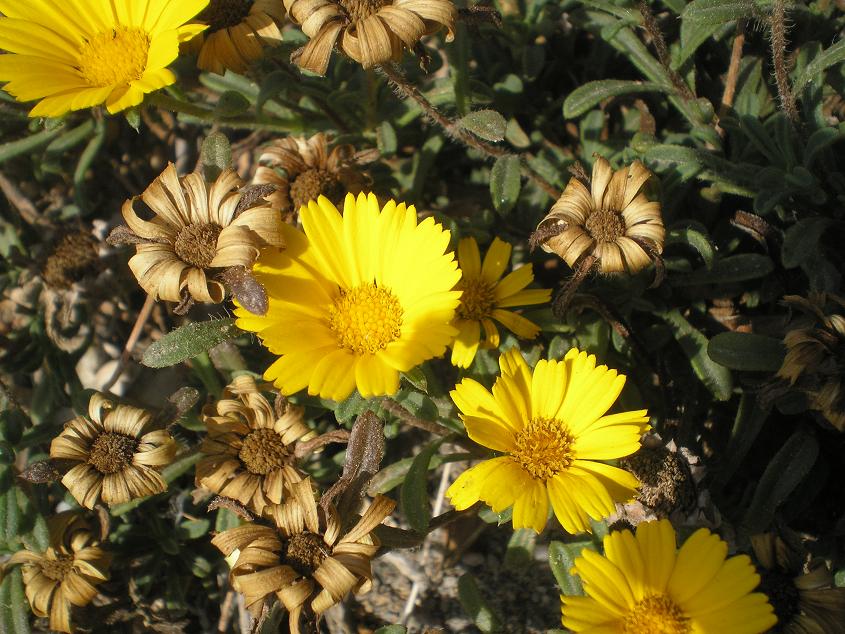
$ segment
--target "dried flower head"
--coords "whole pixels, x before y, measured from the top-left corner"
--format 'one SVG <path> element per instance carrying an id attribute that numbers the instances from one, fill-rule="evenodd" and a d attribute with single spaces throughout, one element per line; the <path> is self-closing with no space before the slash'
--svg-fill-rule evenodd
<path id="1" fill-rule="evenodd" d="M 68 289 L 87 275 L 95 273 L 99 262 L 99 256 L 97 248 L 97 241 L 89 231 L 79 230 L 67 233 L 58 239 L 47 257 L 42 270 L 42 278 L 49 287 L 57 289 Z"/>
<path id="2" fill-rule="evenodd" d="M 197 65 L 200 69 L 223 74 L 227 69 L 242 74 L 250 64 L 263 56 L 263 47 L 268 46 L 273 47 L 281 45 L 282 37 L 278 24 L 284 18 L 284 8 L 279 0 L 210 0 L 208 6 L 199 14 L 194 22 L 209 27 L 188 43 L 187 50 L 198 53 Z"/>
<path id="3" fill-rule="evenodd" d="M 52 517 L 48 522 L 50 545 L 44 553 L 36 553 L 26 550 L 14 553 L 5 566 L 21 565 L 26 597 L 35 615 L 41 617 L 49 617 L 49 629 L 62 632 L 71 632 L 71 606 L 86 606 L 97 594 L 96 586 L 108 578 L 111 555 L 99 547 L 99 538 L 80 514 L 72 512 L 65 512 Z"/>
<path id="4" fill-rule="evenodd" d="M 116 405 L 101 394 L 95 393 L 89 401 L 88 416 L 79 416 L 67 422 L 62 432 L 51 442 L 50 459 L 64 461 L 72 465 L 62 478 L 62 482 L 81 506 L 92 508 L 101 499 L 107 505 L 117 504 L 166 491 L 167 485 L 157 470 L 171 463 L 178 449 L 177 444 L 166 430 L 153 428 L 153 420 L 149 411 L 126 405 Z"/>
<path id="5" fill-rule="evenodd" d="M 833 575 L 825 562 L 819 558 L 809 560 L 777 535 L 767 533 L 751 536 L 751 542 L 755 557 L 762 567 L 760 591 L 767 595 L 778 618 L 778 631 L 787 634 L 845 634 L 845 588 L 835 587 Z"/>
<path id="6" fill-rule="evenodd" d="M 845 431 L 845 350 L 845 300 L 835 295 L 820 293 L 805 298 L 798 296 L 786 296 L 783 301 L 800 310 L 805 316 L 794 321 L 784 339 L 787 352 L 777 376 L 806 393 L 809 399 L 811 408 L 820 412 L 838 430 Z"/>
<path id="7" fill-rule="evenodd" d="M 284 246 L 280 228 L 282 223 L 279 213 L 261 198 L 249 202 L 244 210 L 239 208 L 243 193 L 238 189 L 244 184 L 233 170 L 224 170 L 210 186 L 198 172 L 179 178 L 173 164 L 169 164 L 139 198 L 156 214 L 152 220 L 142 220 L 133 209 L 136 198 L 129 199 L 123 204 L 122 213 L 128 226 L 140 239 L 129 265 L 142 288 L 156 298 L 178 302 L 188 297 L 198 302 L 219 303 L 225 298 L 224 284 L 211 276 L 229 267 L 244 267 L 248 271 L 264 246 Z"/>
<path id="8" fill-rule="evenodd" d="M 337 45 L 341 51 L 366 68 L 401 58 L 404 49 L 413 50 L 422 36 L 434 33 L 444 26 L 447 30 L 447 41 L 452 41 L 456 9 L 451 0 L 283 0 L 289 15 L 310 39 L 307 45 L 295 53 L 291 60 L 301 67 L 321 75 L 325 74 L 333 48 Z"/>
<path id="9" fill-rule="evenodd" d="M 323 133 L 318 133 L 311 137 L 289 137 L 275 141 L 265 148 L 259 157 L 260 166 L 256 170 L 253 183 L 257 185 L 272 185 L 277 189 L 267 197 L 274 209 L 280 210 L 285 217 L 289 218 L 311 200 L 316 200 L 322 195 L 336 205 L 341 203 L 347 192 L 357 195 L 369 185 L 369 180 L 358 166 L 373 159 L 373 152 L 355 152 L 353 145 L 345 144 L 336 146 L 329 151 L 327 140 Z"/>
<path id="10" fill-rule="evenodd" d="M 688 510 L 695 506 L 696 498 L 696 491 L 690 468 L 679 453 L 671 451 L 663 446 L 650 447 L 645 445 L 635 454 L 620 460 L 619 465 L 634 474 L 641 483 L 637 496 L 637 500 L 655 512 L 658 517 L 666 519 L 675 509 Z"/>
<path id="11" fill-rule="evenodd" d="M 355 525 L 345 533 L 336 509 L 329 504 L 326 513 L 318 511 L 309 477 L 290 486 L 285 502 L 272 510 L 277 529 L 250 523 L 214 536 L 212 543 L 227 556 L 237 554 L 230 575 L 233 587 L 244 595 L 246 605 L 254 613 L 259 613 L 268 595 L 275 594 L 288 612 L 291 634 L 300 634 L 300 619 L 303 613 L 318 615 L 342 600 L 351 591 L 367 592 L 371 585 L 370 561 L 378 549 L 378 541 L 371 533 L 394 508 L 395 502 L 383 496 L 377 496 Z"/>
<path id="12" fill-rule="evenodd" d="M 603 274 L 627 271 L 632 274 L 644 268 L 662 252 L 665 234 L 659 202 L 649 200 L 641 190 L 653 174 L 639 161 L 614 172 L 607 160 L 597 157 L 592 174 L 591 191 L 577 178 L 571 178 L 563 193 L 537 228 L 537 232 L 558 231 L 542 243 L 543 250 L 559 255 L 573 269 L 582 257 L 593 256 L 599 269 Z"/>
<path id="13" fill-rule="evenodd" d="M 281 503 L 284 486 L 303 479 L 294 462 L 294 444 L 311 433 L 303 421 L 303 410 L 290 404 L 279 418 L 272 406 L 259 390 L 253 378 L 244 375 L 237 377 L 224 391 L 220 401 L 203 409 L 203 419 L 209 432 L 200 449 L 203 457 L 196 467 L 196 483 L 219 494 L 236 500 L 261 515 L 267 505 Z"/>

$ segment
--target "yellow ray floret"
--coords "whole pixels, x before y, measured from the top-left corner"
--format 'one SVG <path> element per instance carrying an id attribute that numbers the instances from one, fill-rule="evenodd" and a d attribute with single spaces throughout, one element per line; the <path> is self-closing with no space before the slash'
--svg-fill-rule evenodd
<path id="1" fill-rule="evenodd" d="M 641 436 L 649 427 L 645 409 L 606 415 L 624 387 L 625 377 L 603 365 L 596 366 L 596 357 L 572 348 L 562 361 L 540 360 L 532 372 L 517 349 L 513 348 L 499 357 L 501 374 L 496 380 L 491 392 L 472 379 L 464 379 L 451 393 L 470 437 L 480 444 L 505 454 L 467 469 L 449 488 L 447 495 L 456 509 L 465 509 L 480 500 L 489 504 L 496 513 L 513 506 L 513 528 L 532 528 L 539 533 L 545 526 L 550 505 L 563 528 L 572 534 L 590 530 L 589 518 L 599 520 L 614 512 L 616 503 L 631 499 L 639 483 L 631 473 L 599 461 L 630 455 L 639 449 Z"/>
<path id="2" fill-rule="evenodd" d="M 167 67 L 178 57 L 179 43 L 190 39 L 204 29 L 204 25 L 186 24 L 207 5 L 208 0 L 74 0 L 0 0 L 0 47 L 10 54 L 0 56 L 0 82 L 7 82 L 3 88 L 20 102 L 39 100 L 29 116 L 57 117 L 71 111 L 104 104 L 111 114 L 140 104 L 145 94 L 174 83 L 175 77 Z"/>
<path id="3" fill-rule="evenodd" d="M 257 279 L 265 288 L 269 298 L 269 311 L 262 317 L 237 308 L 239 328 L 256 332 L 264 345 L 279 357 L 263 375 L 287 395 L 307 387 L 309 394 L 342 401 L 356 389 L 365 397 L 394 394 L 399 388 L 399 372 L 407 371 L 429 358 L 442 355 L 457 332 L 451 324 L 461 293 L 453 289 L 461 277 L 453 253 L 446 253 L 451 235 L 430 217 L 418 223 L 415 207 L 390 201 L 381 209 L 374 194 L 348 195 L 344 201 L 343 214 L 324 196 L 300 209 L 303 231 L 284 224 L 285 251 L 263 251 L 253 270 Z"/>
<path id="4" fill-rule="evenodd" d="M 586 549 L 574 563 L 573 572 L 581 578 L 587 596 L 562 596 L 562 625 L 574 632 L 622 632 L 636 634 L 761 634 L 774 626 L 778 620 L 765 594 L 751 592 L 759 585 L 760 579 L 747 555 L 727 558 L 728 545 L 704 527 L 692 534 L 677 552 L 675 531 L 668 520 L 640 523 L 634 536 L 630 530 L 612 532 L 604 540 L 604 556 Z"/>

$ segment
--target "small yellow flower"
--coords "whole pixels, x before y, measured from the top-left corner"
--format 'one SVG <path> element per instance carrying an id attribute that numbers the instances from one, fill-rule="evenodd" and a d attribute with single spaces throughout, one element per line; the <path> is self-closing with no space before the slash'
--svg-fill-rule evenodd
<path id="1" fill-rule="evenodd" d="M 280 0 L 210 0 L 208 6 L 197 17 L 195 23 L 209 26 L 206 30 L 191 41 L 188 45 L 188 50 L 198 52 L 197 64 L 200 69 L 221 74 L 228 70 L 242 74 L 251 64 L 262 57 L 264 46 L 276 47 L 282 43 L 282 36 L 278 26 L 284 16 L 284 8 Z"/>
<path id="2" fill-rule="evenodd" d="M 90 398 L 87 417 L 79 416 L 67 422 L 62 432 L 51 442 L 50 455 L 51 460 L 68 461 L 73 465 L 62 478 L 62 482 L 81 506 L 93 508 L 100 499 L 107 505 L 117 504 L 166 491 L 167 485 L 157 470 L 171 463 L 179 447 L 166 430 L 152 428 L 152 415 L 147 411 L 127 405 L 116 405 L 101 394 L 97 393 Z"/>
<path id="3" fill-rule="evenodd" d="M 545 303 L 550 301 L 551 289 L 525 289 L 534 280 L 532 264 L 527 264 L 515 270 L 502 279 L 510 258 L 512 246 L 496 237 L 481 262 L 477 241 L 470 237 L 462 239 L 458 246 L 458 258 L 462 276 L 458 288 L 463 291 L 454 324 L 460 331 L 453 344 L 451 362 L 456 366 L 466 368 L 470 366 L 480 345 L 491 348 L 498 348 L 500 337 L 494 319 L 522 338 L 533 339 L 539 332 L 539 327 L 515 312 L 503 309 L 513 307 Z M 485 333 L 485 340 L 481 345 L 480 336 L 482 326 Z"/>
<path id="4" fill-rule="evenodd" d="M 268 246 L 283 247 L 280 215 L 263 199 L 256 199 L 244 209 L 239 209 L 243 194 L 240 190 L 243 183 L 232 169 L 223 171 L 213 183 L 207 183 L 201 175 L 195 172 L 179 179 L 174 165 L 170 164 L 139 197 L 156 215 L 151 221 L 142 220 L 133 209 L 137 198 L 128 199 L 123 205 L 122 214 L 129 228 L 143 241 L 136 245 L 136 254 L 129 260 L 129 266 L 142 288 L 158 299 L 181 302 L 185 293 L 194 301 L 219 304 L 225 297 L 224 285 L 214 276 L 224 268 L 241 266 L 249 270 L 262 248 Z"/>
<path id="5" fill-rule="evenodd" d="M 457 331 L 451 325 L 461 292 L 452 290 L 461 277 L 452 253 L 446 253 L 451 235 L 430 217 L 418 223 L 415 207 L 391 201 L 381 208 L 374 194 L 346 195 L 342 215 L 325 196 L 311 202 L 299 212 L 304 232 L 285 224 L 282 229 L 287 249 L 281 252 L 264 251 L 252 271 L 269 296 L 269 309 L 263 317 L 237 308 L 237 327 L 256 333 L 271 353 L 281 356 L 263 374 L 287 395 L 308 387 L 308 393 L 335 400 L 345 400 L 356 387 L 363 397 L 395 394 L 399 388 L 399 373 L 410 370 L 427 359 L 442 355 Z"/>
<path id="6" fill-rule="evenodd" d="M 289 613 L 289 627 L 291 634 L 300 634 L 300 620 L 302 616 L 319 615 L 343 599 L 350 591 L 367 592 L 371 586 L 370 561 L 378 549 L 378 541 L 371 533 L 395 507 L 394 501 L 382 496 L 376 497 L 354 526 L 345 532 L 336 509 L 330 504 L 325 514 L 318 513 L 310 477 L 290 486 L 284 503 L 273 510 L 276 529 L 252 523 L 225 531 L 212 539 L 212 543 L 228 557 L 238 551 L 230 575 L 233 587 L 244 596 L 246 606 L 255 614 L 260 614 L 266 596 L 275 594 Z"/>
<path id="7" fill-rule="evenodd" d="M 451 42 L 457 10 L 451 0 L 283 0 L 289 15 L 310 39 L 309 43 L 297 52 L 292 60 L 301 67 L 324 76 L 331 54 L 335 46 L 365 68 L 391 61 L 399 61 L 405 48 L 412 50 L 423 36 L 432 34 L 444 27 L 448 31 L 447 40 Z"/>
<path id="8" fill-rule="evenodd" d="M 694 532 L 677 552 L 675 531 L 668 519 L 638 524 L 635 537 L 629 530 L 611 532 L 604 540 L 604 556 L 585 548 L 575 561 L 573 570 L 581 579 L 587 596 L 562 596 L 562 624 L 573 632 L 615 632 L 631 634 L 763 634 L 778 621 L 765 595 L 753 591 L 761 581 L 747 554 L 727 558 L 728 544 L 705 528 Z"/>
<path id="9" fill-rule="evenodd" d="M 513 505 L 513 527 L 542 531 L 547 521 L 549 502 L 562 527 L 570 533 L 590 531 L 589 518 L 599 520 L 614 513 L 616 503 L 632 499 L 639 483 L 629 472 L 600 462 L 632 454 L 640 448 L 642 434 L 649 429 L 645 409 L 605 415 L 624 388 L 625 377 L 603 365 L 596 367 L 596 357 L 572 348 L 562 361 L 541 360 L 532 372 L 516 347 L 500 356 L 501 375 L 496 379 L 491 393 L 475 380 L 464 378 L 451 394 L 471 439 L 504 455 L 477 464 L 461 474 L 448 490 L 447 495 L 456 509 L 463 510 L 482 499 L 498 513 Z"/>
<path id="10" fill-rule="evenodd" d="M 108 578 L 111 555 L 99 547 L 98 541 L 90 526 L 78 513 L 65 512 L 48 519 L 50 545 L 44 553 L 36 553 L 26 550 L 14 553 L 4 566 L 21 565 L 26 597 L 34 614 L 40 617 L 49 617 L 50 630 L 72 633 L 71 606 L 87 606 L 97 594 L 96 586 Z"/>
<path id="11" fill-rule="evenodd" d="M 111 114 L 140 104 L 146 94 L 174 83 L 176 78 L 167 67 L 178 57 L 179 43 L 189 40 L 204 29 L 204 25 L 186 24 L 206 6 L 208 0 L 181 0 L 177 2 L 165 2 L 161 0 L 65 0 L 1 0 L 0 8 L 0 47 L 12 54 L 0 56 L 0 81 L 8 82 L 4 89 L 20 101 L 40 100 L 29 114 L 33 117 L 57 117 L 71 111 L 104 104 Z"/>
<path id="12" fill-rule="evenodd" d="M 662 252 L 665 234 L 659 202 L 650 201 L 641 190 L 652 176 L 651 172 L 639 161 L 614 172 L 606 159 L 598 156 L 593 168 L 590 190 L 578 178 L 572 178 L 561 196 L 538 226 L 538 231 L 558 229 L 558 233 L 543 242 L 542 247 L 544 251 L 557 254 L 572 268 L 585 256 L 594 256 L 601 273 L 636 272 L 646 267 L 654 257 Z"/>
<path id="13" fill-rule="evenodd" d="M 294 464 L 294 444 L 311 432 L 303 422 L 303 413 L 301 408 L 289 404 L 281 416 L 277 417 L 274 409 L 258 389 L 252 376 L 243 375 L 238 377 L 224 390 L 221 400 L 204 408 L 202 415 L 208 431 L 200 449 L 203 457 L 196 467 L 196 483 L 216 493 L 236 500 L 261 515 L 269 504 L 280 504 L 284 485 L 302 480 L 301 473 Z"/>

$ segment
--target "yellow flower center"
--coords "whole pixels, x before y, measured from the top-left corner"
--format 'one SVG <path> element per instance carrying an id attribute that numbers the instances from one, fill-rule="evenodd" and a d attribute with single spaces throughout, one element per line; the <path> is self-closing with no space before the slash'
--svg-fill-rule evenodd
<path id="1" fill-rule="evenodd" d="M 516 436 L 515 441 L 516 449 L 510 452 L 511 457 L 536 479 L 546 480 L 569 467 L 574 457 L 572 449 L 573 438 L 565 424 L 558 420 L 538 419 L 532 419 Z"/>
<path id="2" fill-rule="evenodd" d="M 588 216 L 585 223 L 585 227 L 594 240 L 598 242 L 614 242 L 620 237 L 624 235 L 626 230 L 624 219 L 618 211 L 606 209 L 598 209 L 591 212 Z"/>
<path id="3" fill-rule="evenodd" d="M 352 22 L 357 22 L 378 12 L 381 7 L 388 3 L 386 0 L 337 0 L 337 2 L 346 12 Z"/>
<path id="4" fill-rule="evenodd" d="M 55 560 L 49 559 L 45 559 L 40 562 L 41 571 L 45 576 L 54 581 L 60 582 L 64 580 L 65 576 L 70 572 L 73 566 L 73 556 L 61 555 Z"/>
<path id="5" fill-rule="evenodd" d="M 211 33 L 226 28 L 232 27 L 240 24 L 249 13 L 253 4 L 253 0 L 211 0 L 208 6 L 202 11 L 198 17 L 198 21 L 208 24 L 209 27 L 206 33 Z"/>
<path id="6" fill-rule="evenodd" d="M 691 630 L 689 619 L 683 612 L 668 596 L 662 594 L 649 596 L 638 603 L 625 618 L 623 628 L 623 634 L 689 634 Z"/>
<path id="7" fill-rule="evenodd" d="M 126 468 L 132 461 L 138 442 L 135 438 L 119 433 L 106 432 L 100 435 L 94 442 L 90 451 L 88 462 L 96 468 L 101 474 L 110 474 L 119 472 Z"/>
<path id="8" fill-rule="evenodd" d="M 480 320 L 489 317 L 495 306 L 495 300 L 494 293 L 496 284 L 487 281 L 480 278 L 463 278 L 457 288 L 463 291 L 457 312 L 460 318 L 470 320 Z"/>
<path id="9" fill-rule="evenodd" d="M 340 295 L 329 309 L 329 325 L 337 338 L 339 346 L 360 354 L 375 354 L 400 337 L 403 313 L 399 300 L 387 289 L 378 287 L 374 284 L 365 284 L 349 290 L 341 289 Z"/>
<path id="10" fill-rule="evenodd" d="M 91 86 L 105 86 L 122 85 L 141 79 L 146 68 L 150 43 L 149 34 L 143 29 L 118 25 L 111 30 L 99 33 L 83 43 L 79 50 L 78 69 L 84 80 Z"/>
<path id="11" fill-rule="evenodd" d="M 341 198 L 340 185 L 333 174 L 326 170 L 318 169 L 309 169 L 297 176 L 290 185 L 290 194 L 294 207 L 297 212 L 302 206 L 306 206 L 310 200 L 316 200 L 322 194 L 336 203 Z"/>
<path id="12" fill-rule="evenodd" d="M 330 548 L 320 535 L 306 531 L 291 537 L 286 546 L 284 561 L 303 576 L 312 576 L 322 563 L 331 553 Z"/>
<path id="13" fill-rule="evenodd" d="M 274 430 L 265 428 L 253 431 L 244 439 L 242 447 L 238 455 L 241 461 L 249 472 L 255 475 L 266 475 L 274 469 L 280 468 L 287 462 L 289 455 L 281 436 Z"/>
<path id="14" fill-rule="evenodd" d="M 181 260 L 197 268 L 208 269 L 217 251 L 217 240 L 223 228 L 213 222 L 188 225 L 181 229 L 174 243 L 174 251 Z"/>

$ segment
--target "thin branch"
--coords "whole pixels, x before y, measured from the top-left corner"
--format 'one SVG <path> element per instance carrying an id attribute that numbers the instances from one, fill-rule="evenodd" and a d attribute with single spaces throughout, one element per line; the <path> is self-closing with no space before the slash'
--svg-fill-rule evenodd
<path id="1" fill-rule="evenodd" d="M 786 36 L 786 13 L 785 0 L 774 0 L 772 14 L 770 19 L 772 58 L 776 83 L 782 108 L 793 123 L 799 122 L 799 115 L 794 96 L 791 91 L 785 59 L 785 54 L 788 43 Z"/>
<path id="2" fill-rule="evenodd" d="M 130 357 L 156 302 L 153 295 L 147 295 L 145 302 L 138 316 L 131 332 L 127 340 L 117 366 L 109 379 L 102 387 L 103 392 L 109 391 L 119 378 L 125 369 Z"/>
<path id="3" fill-rule="evenodd" d="M 496 158 L 514 154 L 505 149 L 495 146 L 476 137 L 462 127 L 459 121 L 451 119 L 439 111 L 414 85 L 409 82 L 394 65 L 379 65 L 378 70 L 386 77 L 399 96 L 404 99 L 411 99 L 418 104 L 426 117 L 441 128 L 449 137 L 490 157 Z M 527 155 L 521 154 L 516 154 L 520 161 L 523 175 L 533 181 L 546 193 L 555 200 L 560 196 L 560 191 L 550 183 L 530 166 Z"/>
<path id="4" fill-rule="evenodd" d="M 407 424 L 429 432 L 439 436 L 447 436 L 453 432 L 449 429 L 434 422 L 427 421 L 416 417 L 395 400 L 387 398 L 382 400 L 381 405 L 384 409 L 393 414 Z"/>
<path id="5" fill-rule="evenodd" d="M 686 101 L 694 100 L 696 97 L 682 77 L 671 66 L 671 62 L 665 40 L 655 17 L 647 3 L 642 0 L 639 4 L 640 12 L 643 18 L 644 27 L 651 38 L 659 60 L 671 82 L 681 97 Z"/>

